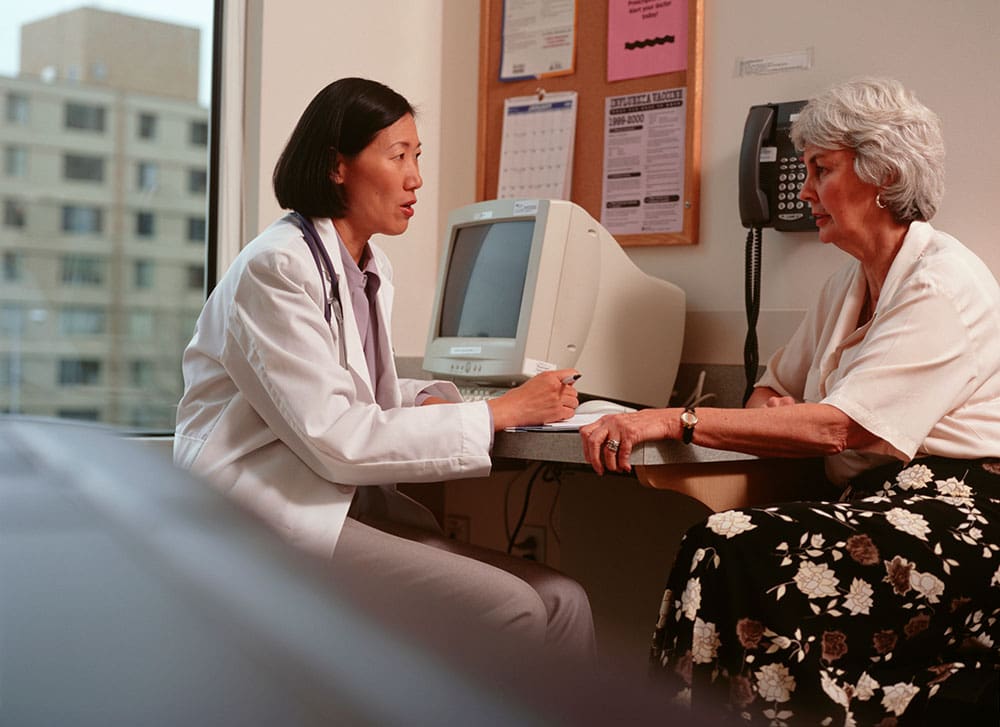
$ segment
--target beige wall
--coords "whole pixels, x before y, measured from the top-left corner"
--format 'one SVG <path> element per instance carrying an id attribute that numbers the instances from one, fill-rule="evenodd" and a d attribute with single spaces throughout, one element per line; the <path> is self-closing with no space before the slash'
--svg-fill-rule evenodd
<path id="1" fill-rule="evenodd" d="M 987 222 L 1000 190 L 1000 55 L 996 51 L 1000 4 L 995 0 L 970 0 L 960 3 L 901 0 L 845 0 L 834 5 L 816 0 L 761 0 L 755 3 L 706 0 L 701 241 L 696 247 L 630 250 L 630 255 L 646 272 L 675 281 L 688 292 L 689 329 L 684 358 L 689 363 L 740 363 L 745 329 L 743 307 L 743 230 L 738 220 L 736 173 L 739 141 L 748 106 L 755 103 L 800 99 L 840 79 L 866 74 L 897 76 L 943 117 L 948 148 L 948 194 L 935 224 L 963 240 L 1000 273 L 1000 253 Z M 384 243 L 400 274 L 394 328 L 397 355 L 422 356 L 436 273 L 440 231 L 447 209 L 473 200 L 478 49 L 478 3 L 471 0 L 374 0 L 364 3 L 330 3 L 306 0 L 263 0 L 261 64 L 259 225 L 268 224 L 278 212 L 269 189 L 270 170 L 299 113 L 314 93 L 328 81 L 351 73 L 376 78 L 398 89 L 419 106 L 425 186 L 409 233 Z M 777 233 L 767 230 L 764 235 L 761 352 L 763 358 L 790 333 L 822 281 L 845 257 L 803 233 Z M 810 70 L 738 78 L 736 60 L 812 48 L 814 63 Z"/>

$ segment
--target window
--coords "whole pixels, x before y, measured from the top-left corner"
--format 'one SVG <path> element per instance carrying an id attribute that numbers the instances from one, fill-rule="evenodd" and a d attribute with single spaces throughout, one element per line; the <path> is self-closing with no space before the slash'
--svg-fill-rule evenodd
<path id="1" fill-rule="evenodd" d="M 204 285 L 205 270 L 204 265 L 187 265 L 187 285 L 189 289 L 201 290 Z"/>
<path id="2" fill-rule="evenodd" d="M 191 121 L 189 129 L 189 139 L 191 144 L 197 146 L 207 146 L 208 142 L 208 123 L 205 121 Z"/>
<path id="3" fill-rule="evenodd" d="M 69 255 L 61 258 L 61 282 L 66 285 L 75 286 L 100 286 L 104 280 L 104 261 L 100 258 L 95 256 L 75 255 Z"/>
<path id="4" fill-rule="evenodd" d="M 141 191 L 155 191 L 158 183 L 158 167 L 156 163 L 152 162 L 139 162 L 137 166 L 137 188 Z"/>
<path id="5" fill-rule="evenodd" d="M 64 120 L 66 129 L 73 129 L 100 132 L 105 131 L 105 107 L 75 102 L 66 102 L 65 107 Z"/>
<path id="6" fill-rule="evenodd" d="M 154 333 L 154 313 L 149 310 L 131 311 L 128 317 L 128 334 L 130 339 L 137 340 L 148 340 L 152 338 Z"/>
<path id="7" fill-rule="evenodd" d="M 101 371 L 101 361 L 94 359 L 60 359 L 58 370 L 58 385 L 66 386 L 94 385 L 99 383 Z"/>
<path id="8" fill-rule="evenodd" d="M 26 221 L 26 212 L 24 203 L 19 200 L 9 199 L 5 199 L 4 204 L 3 223 L 4 227 L 13 228 L 21 228 L 25 227 Z"/>
<path id="9" fill-rule="evenodd" d="M 145 388 L 150 386 L 153 381 L 153 365 L 151 361 L 145 360 L 133 360 L 130 364 L 130 382 L 132 386 L 139 388 Z"/>
<path id="10" fill-rule="evenodd" d="M 0 332 L 7 336 L 16 335 L 22 330 L 23 324 L 23 314 L 22 307 L 18 304 L 13 304 L 5 303 L 0 306 Z"/>
<path id="11" fill-rule="evenodd" d="M 194 194 L 204 194 L 207 189 L 207 172 L 203 169 L 190 169 L 188 176 L 188 191 Z"/>
<path id="12" fill-rule="evenodd" d="M 104 333 L 106 325 L 106 315 L 104 310 L 100 308 L 64 308 L 59 315 L 59 333 L 66 335 L 95 335 Z"/>
<path id="13" fill-rule="evenodd" d="M 206 222 L 204 217 L 189 217 L 187 220 L 187 240 L 190 242 L 204 243 L 206 234 Z"/>
<path id="14" fill-rule="evenodd" d="M 62 209 L 62 229 L 65 233 L 77 235 L 100 234 L 103 229 L 103 211 L 100 207 L 86 206 L 65 205 Z"/>
<path id="15" fill-rule="evenodd" d="M 6 98 L 6 120 L 13 124 L 26 125 L 29 121 L 29 100 L 28 96 L 20 93 L 12 92 L 8 92 Z"/>
<path id="16" fill-rule="evenodd" d="M 155 217 L 153 213 L 148 211 L 138 211 L 135 216 L 135 233 L 137 237 L 142 237 L 146 238 L 155 236 Z"/>
<path id="17" fill-rule="evenodd" d="M 0 60 L 0 305 L 20 306 L 23 336 L 13 348 L 0 330 L 0 366 L 9 366 L 21 383 L 19 391 L 0 386 L 0 409 L 36 416 L 65 415 L 129 428 L 137 421 L 148 431 L 171 431 L 182 390 L 181 357 L 203 303 L 204 279 L 215 275 L 207 261 L 216 259 L 214 219 L 218 205 L 207 197 L 216 168 L 213 114 L 220 100 L 213 81 L 223 77 L 213 45 L 215 17 L 221 17 L 223 0 L 173 4 L 168 23 L 148 0 L 116 0 L 113 11 L 96 2 L 40 3 L 26 16 L 16 11 L 17 2 L 0 3 L 0 16 L 22 40 L 21 49 Z M 67 381 L 94 380 L 93 385 L 54 385 L 62 372 Z M 20 17 L 30 17 L 30 32 L 22 32 Z M 226 71 L 240 75 L 239 63 Z"/>
<path id="18" fill-rule="evenodd" d="M 15 377 L 14 372 L 14 362 L 8 357 L 0 358 L 0 386 L 5 387 L 13 387 L 16 383 L 20 383 L 14 381 Z M 11 413 L 10 406 L 0 408 L 0 413 Z"/>
<path id="19" fill-rule="evenodd" d="M 134 264 L 134 287 L 138 289 L 148 289 L 153 287 L 154 277 L 154 263 L 149 260 L 137 260 Z"/>
<path id="20" fill-rule="evenodd" d="M 138 119 L 138 134 L 139 138 L 149 140 L 156 138 L 157 126 L 157 118 L 154 114 L 148 113 L 140 113 Z"/>
<path id="21" fill-rule="evenodd" d="M 4 148 L 4 175 L 11 177 L 25 177 L 27 174 L 27 149 L 22 146 L 9 145 Z"/>
<path id="22" fill-rule="evenodd" d="M 76 180 L 104 182 L 105 162 L 104 157 L 89 156 L 74 154 L 65 154 L 63 160 L 64 178 L 68 180 Z"/>
<path id="23" fill-rule="evenodd" d="M 2 268 L 3 280 L 6 282 L 15 282 L 21 280 L 23 275 L 22 260 L 22 254 L 17 251 L 4 251 L 2 259 Z"/>
<path id="24" fill-rule="evenodd" d="M 95 408 L 61 408 L 56 411 L 59 418 L 82 421 L 100 421 L 100 411 Z"/>

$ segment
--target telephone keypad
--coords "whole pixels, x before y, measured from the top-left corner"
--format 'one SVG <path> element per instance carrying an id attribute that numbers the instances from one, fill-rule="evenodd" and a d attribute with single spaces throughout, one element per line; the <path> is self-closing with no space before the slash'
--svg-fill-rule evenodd
<path id="1" fill-rule="evenodd" d="M 805 180 L 805 167 L 801 160 L 794 156 L 781 156 L 779 160 L 778 187 L 778 212 L 787 211 L 806 213 L 806 203 L 799 199 L 798 195 Z"/>

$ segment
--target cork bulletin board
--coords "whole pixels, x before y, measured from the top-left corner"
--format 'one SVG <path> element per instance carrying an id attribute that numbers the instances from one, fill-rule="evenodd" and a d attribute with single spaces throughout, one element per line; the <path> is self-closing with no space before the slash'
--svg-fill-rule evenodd
<path id="1" fill-rule="evenodd" d="M 571 199 L 600 221 L 604 172 L 605 98 L 682 87 L 686 89 L 683 219 L 682 231 L 673 233 L 615 234 L 616 239 L 624 246 L 690 245 L 698 242 L 703 42 L 703 0 L 688 0 L 688 33 L 687 68 L 682 71 L 609 82 L 607 76 L 608 1 L 577 0 L 577 24 L 576 69 L 571 74 L 540 79 L 500 81 L 504 0 L 481 0 L 476 190 L 477 201 L 496 198 L 505 98 L 534 95 L 540 92 L 577 91 L 578 105 L 573 164 Z"/>

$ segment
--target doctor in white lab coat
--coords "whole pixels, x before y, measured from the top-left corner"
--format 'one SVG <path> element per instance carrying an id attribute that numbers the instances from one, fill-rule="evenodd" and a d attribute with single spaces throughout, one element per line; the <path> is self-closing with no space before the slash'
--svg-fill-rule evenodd
<path id="1" fill-rule="evenodd" d="M 403 612 L 417 613 L 430 631 L 445 633 L 457 618 L 488 631 L 513 636 L 560 653 L 591 658 L 594 650 L 593 624 L 587 596 L 576 582 L 544 566 L 444 539 L 429 512 L 396 490 L 393 482 L 427 482 L 488 475 L 493 432 L 507 426 L 562 419 L 572 414 L 578 401 L 574 388 L 561 382 L 570 371 L 546 372 L 494 400 L 464 403 L 451 383 L 399 379 L 394 364 L 390 320 L 393 299 L 392 270 L 387 256 L 368 239 L 374 234 L 400 234 L 407 228 L 421 183 L 417 160 L 421 150 L 412 107 L 403 97 L 381 84 L 363 79 L 341 79 L 322 90 L 304 111 L 275 169 L 274 182 L 279 204 L 295 212 L 275 222 L 243 249 L 207 300 L 183 359 L 185 391 L 178 407 L 174 459 L 256 513 L 289 540 L 307 551 L 332 560 L 333 572 L 353 589 L 371 589 L 361 598 L 391 600 Z"/>

